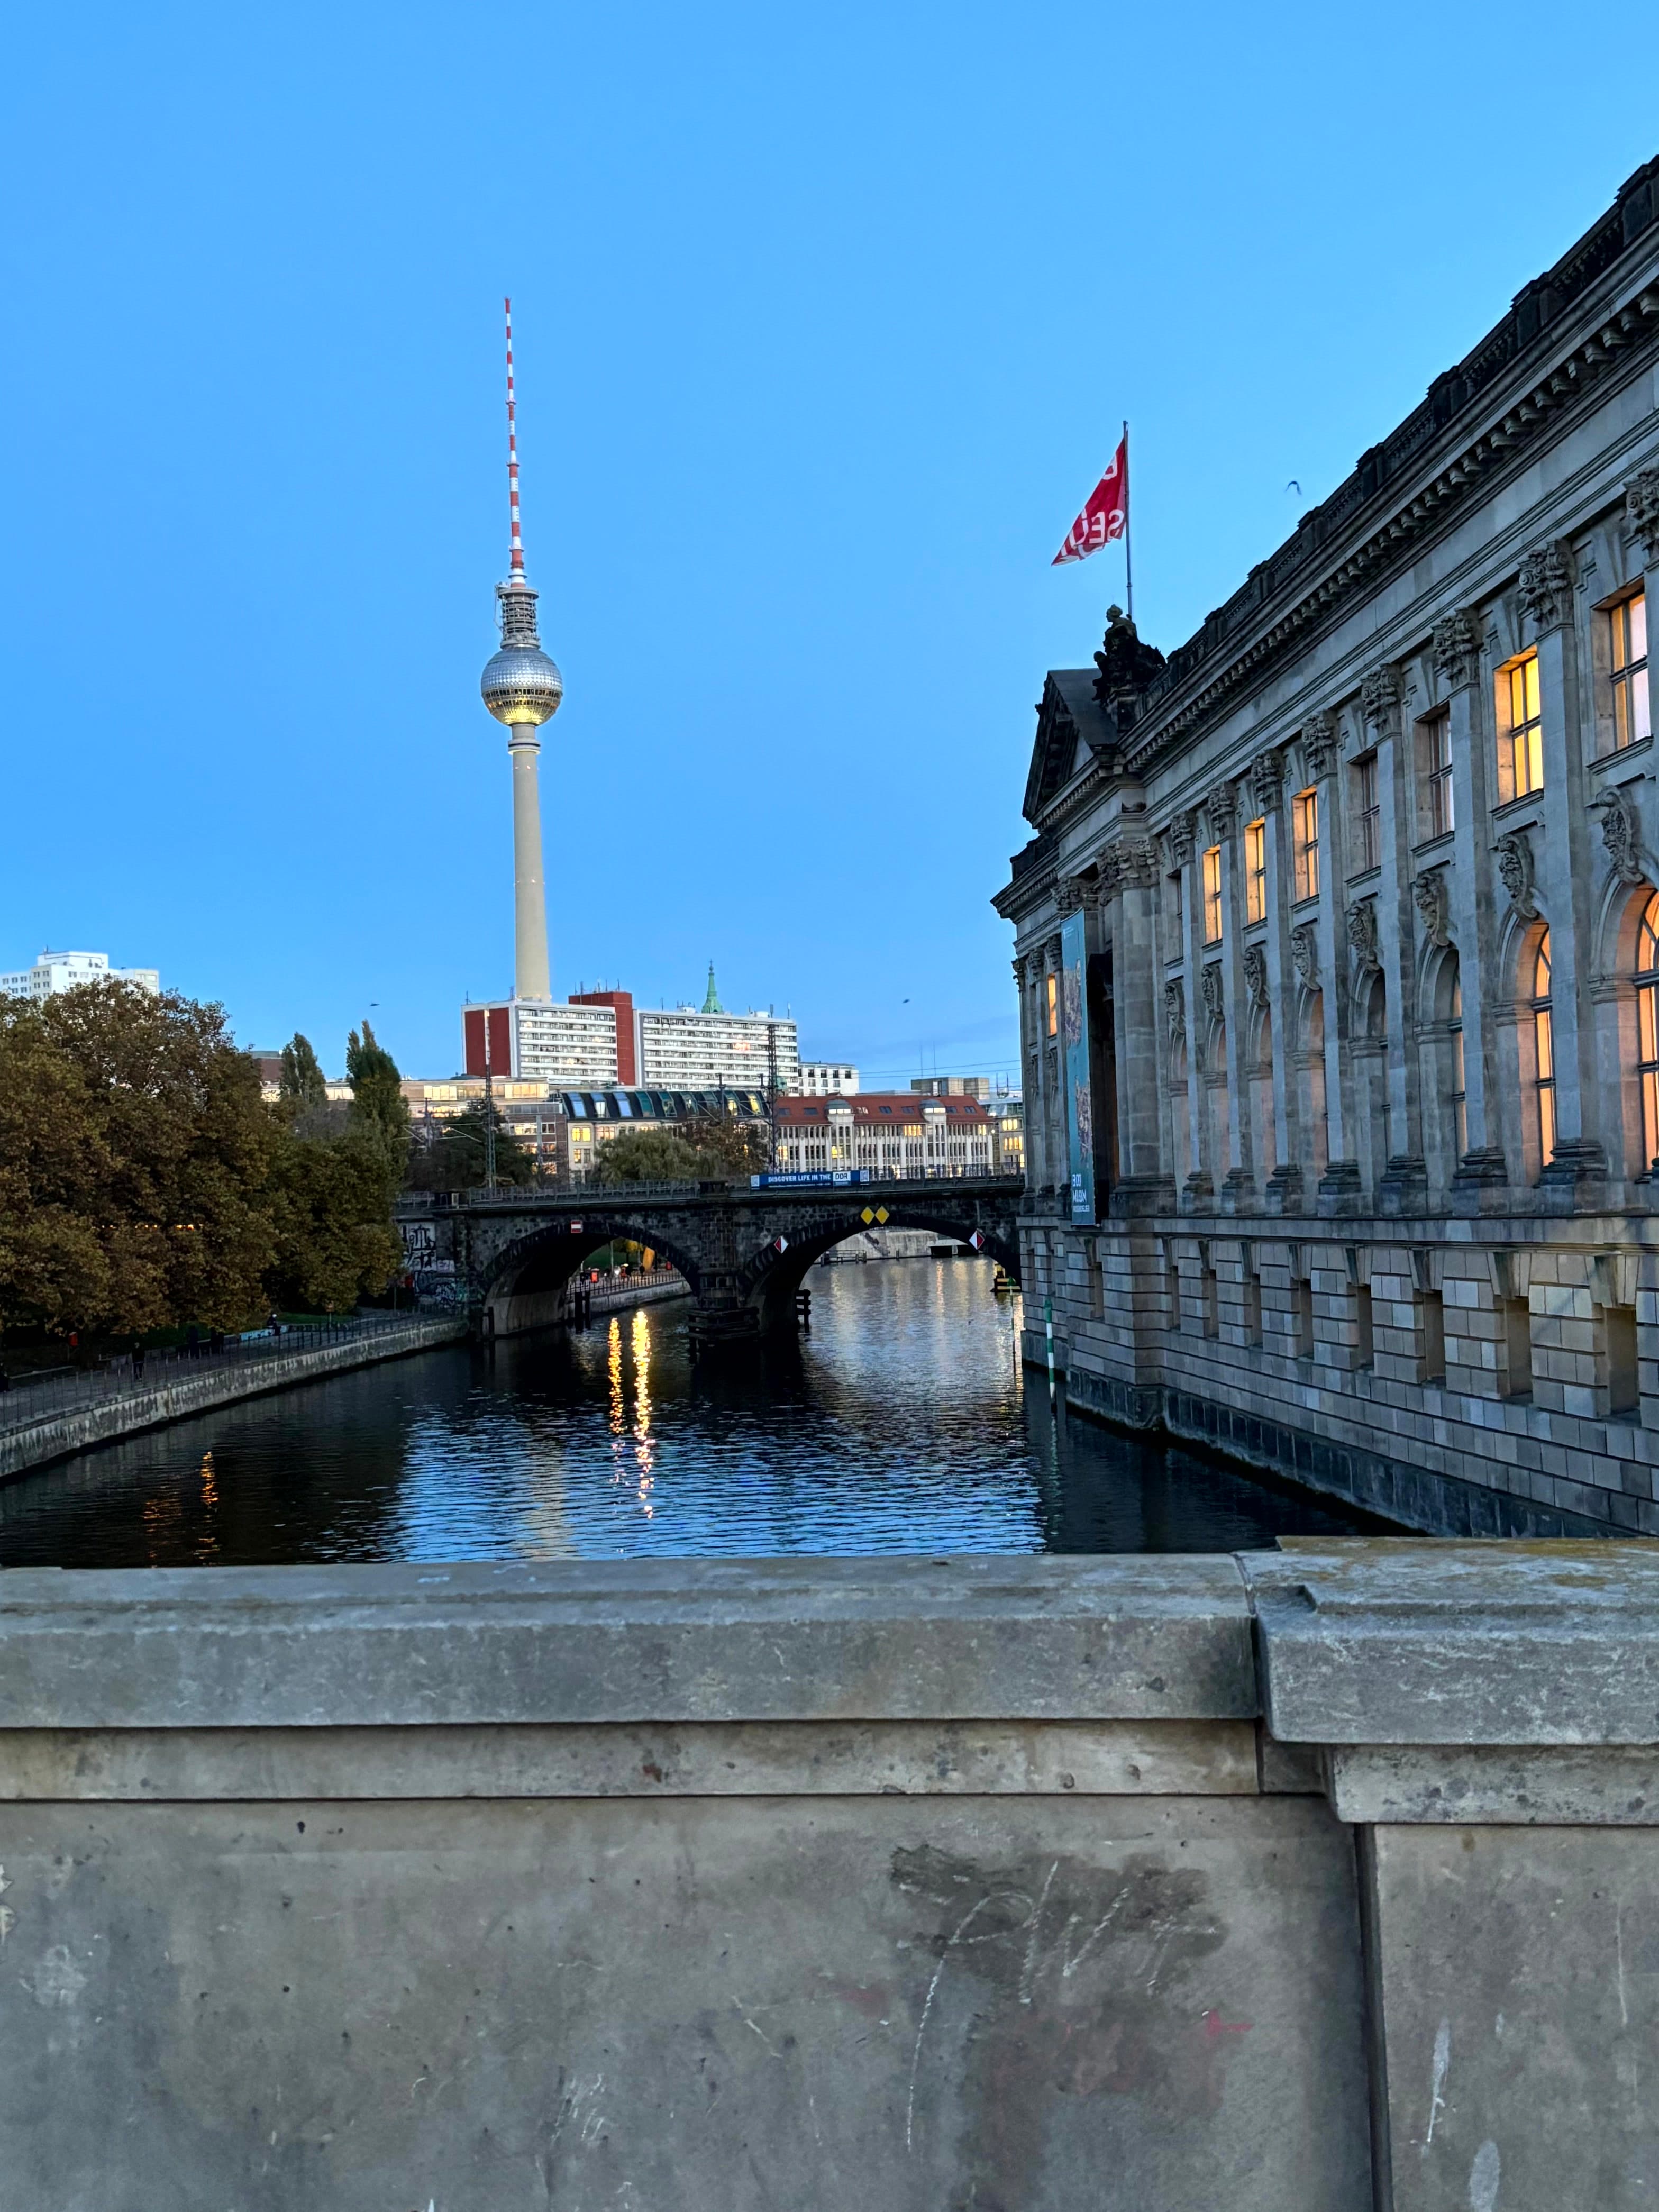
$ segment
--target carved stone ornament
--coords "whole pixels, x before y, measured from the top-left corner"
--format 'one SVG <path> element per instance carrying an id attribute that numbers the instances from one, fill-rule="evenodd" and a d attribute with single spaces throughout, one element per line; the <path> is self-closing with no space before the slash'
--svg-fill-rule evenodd
<path id="1" fill-rule="evenodd" d="M 1158 872 L 1157 847 L 1152 836 L 1143 834 L 1127 835 L 1102 856 L 1102 877 L 1109 878 L 1113 890 L 1151 888 L 1157 881 Z"/>
<path id="2" fill-rule="evenodd" d="M 1384 664 L 1372 670 L 1364 679 L 1361 696 L 1362 713 L 1365 725 L 1376 730 L 1381 738 L 1398 735 L 1401 693 L 1398 672 L 1392 665 Z"/>
<path id="3" fill-rule="evenodd" d="M 1292 960 L 1297 975 L 1305 988 L 1311 992 L 1319 989 L 1318 950 L 1316 924 L 1304 922 L 1291 929 L 1290 940 Z"/>
<path id="4" fill-rule="evenodd" d="M 1016 956 L 1012 962 L 1012 975 L 1018 990 L 1022 990 L 1025 982 L 1026 962 L 1024 956 Z"/>
<path id="5" fill-rule="evenodd" d="M 1631 885 L 1644 881 L 1647 872 L 1642 855 L 1639 815 L 1633 797 L 1625 789 L 1614 789 L 1605 792 L 1591 804 L 1601 812 L 1602 836 L 1613 870 L 1619 880 Z"/>
<path id="6" fill-rule="evenodd" d="M 1243 957 L 1243 972 L 1252 1010 L 1260 1012 L 1267 1011 L 1269 1005 L 1269 991 L 1266 950 L 1261 943 L 1253 943 L 1245 947 Z"/>
<path id="7" fill-rule="evenodd" d="M 1223 972 L 1219 963 L 1212 963 L 1203 968 L 1200 974 L 1200 987 L 1206 1007 L 1212 1020 L 1218 1022 L 1224 1018 L 1225 1005 Z"/>
<path id="8" fill-rule="evenodd" d="M 1307 775 L 1310 782 L 1316 782 L 1329 775 L 1334 762 L 1336 749 L 1337 726 L 1335 715 L 1328 711 L 1313 715 L 1302 727 L 1301 735 Z"/>
<path id="9" fill-rule="evenodd" d="M 1457 611 L 1440 619 L 1433 627 L 1431 654 L 1436 672 L 1450 690 L 1474 684 L 1479 674 L 1480 634 L 1474 615 L 1466 611 Z"/>
<path id="10" fill-rule="evenodd" d="M 1061 914 L 1088 912 L 1097 902 L 1098 887 L 1091 878 L 1077 875 L 1059 878 L 1056 881 L 1054 893 L 1056 906 Z"/>
<path id="11" fill-rule="evenodd" d="M 1168 840 L 1171 872 L 1192 865 L 1195 847 L 1195 824 L 1194 814 L 1190 811 L 1175 816 L 1164 833 Z"/>
<path id="12" fill-rule="evenodd" d="M 1252 800 L 1258 813 L 1265 816 L 1278 806 L 1281 796 L 1284 770 L 1284 755 L 1277 749 L 1268 749 L 1256 757 L 1250 765 L 1249 781 Z"/>
<path id="13" fill-rule="evenodd" d="M 1346 910 L 1346 930 L 1348 940 L 1361 974 L 1379 969 L 1381 965 L 1376 902 L 1369 898 L 1354 902 Z"/>
<path id="14" fill-rule="evenodd" d="M 1177 1051 L 1185 1044 L 1186 1037 L 1184 987 L 1181 979 L 1167 980 L 1164 988 L 1164 1002 L 1167 1034 L 1171 1052 Z"/>
<path id="15" fill-rule="evenodd" d="M 1449 892 L 1443 872 L 1434 868 L 1417 877 L 1413 884 L 1413 896 L 1431 943 L 1443 949 L 1449 944 Z"/>
<path id="16" fill-rule="evenodd" d="M 1644 542 L 1650 562 L 1659 559 L 1659 469 L 1648 469 L 1641 471 L 1626 485 L 1626 517 L 1629 529 Z"/>
<path id="17" fill-rule="evenodd" d="M 1206 798 L 1206 807 L 1213 836 L 1219 842 L 1231 837 L 1237 823 L 1238 799 L 1237 786 L 1228 780 L 1215 786 Z"/>
<path id="18" fill-rule="evenodd" d="M 1494 848 L 1498 875 L 1518 919 L 1528 922 L 1538 917 L 1534 898 L 1534 862 L 1528 839 L 1524 831 L 1515 831 L 1500 838 Z"/>
<path id="19" fill-rule="evenodd" d="M 1519 589 L 1522 604 L 1538 630 L 1547 630 L 1565 623 L 1571 614 L 1573 577 L 1565 541 L 1557 540 L 1536 547 L 1526 556 L 1522 568 Z"/>

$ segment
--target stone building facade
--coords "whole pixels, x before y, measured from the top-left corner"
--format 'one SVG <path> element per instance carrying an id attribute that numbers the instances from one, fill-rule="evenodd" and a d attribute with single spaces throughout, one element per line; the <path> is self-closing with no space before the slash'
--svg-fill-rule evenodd
<path id="1" fill-rule="evenodd" d="M 1659 572 L 1659 161 L 1654 162 L 1483 341 L 1168 660 L 1115 619 L 1092 669 L 1048 674 L 1024 809 L 1036 832 L 994 902 L 1017 929 L 1029 1189 L 1023 1241 L 1029 1351 L 1040 1356 L 1047 1304 L 1072 1401 L 1127 1421 L 1167 1425 L 1419 1526 L 1474 1531 L 1659 1530 L 1659 837 L 1644 623 Z"/>

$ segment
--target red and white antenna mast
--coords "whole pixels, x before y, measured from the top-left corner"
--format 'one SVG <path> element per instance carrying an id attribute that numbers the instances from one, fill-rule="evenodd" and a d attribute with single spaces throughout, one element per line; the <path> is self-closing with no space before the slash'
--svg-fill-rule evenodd
<path id="1" fill-rule="evenodd" d="M 516 418 L 510 296 L 504 301 L 506 326 L 507 404 L 508 456 L 507 466 L 510 517 L 510 576 L 513 582 L 524 580 L 524 563 L 521 537 L 518 456 L 516 444 Z"/>

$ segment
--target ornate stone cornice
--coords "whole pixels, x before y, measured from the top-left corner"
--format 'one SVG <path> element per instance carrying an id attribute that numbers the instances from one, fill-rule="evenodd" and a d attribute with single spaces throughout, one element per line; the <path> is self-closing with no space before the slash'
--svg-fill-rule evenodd
<path id="1" fill-rule="evenodd" d="M 1336 718 L 1331 712 L 1326 711 L 1312 715 L 1300 731 L 1306 773 L 1310 782 L 1317 782 L 1329 775 L 1335 761 L 1337 730 Z"/>
<path id="2" fill-rule="evenodd" d="M 1435 672 L 1450 690 L 1472 685 L 1478 679 L 1480 640 L 1476 621 L 1470 611 L 1458 610 L 1443 617 L 1434 624 L 1431 653 Z"/>
<path id="3" fill-rule="evenodd" d="M 1399 734 L 1401 692 L 1398 672 L 1392 664 L 1383 664 L 1370 671 L 1363 681 L 1361 696 L 1362 716 L 1366 726 L 1375 732 L 1379 741 L 1395 737 Z"/>
<path id="4" fill-rule="evenodd" d="M 1449 945 L 1449 893 L 1443 870 L 1436 867 L 1418 875 L 1412 886 L 1413 901 L 1422 918 L 1425 932 L 1432 945 L 1443 948 Z"/>
<path id="5" fill-rule="evenodd" d="M 1292 962 L 1304 988 L 1311 992 L 1320 989 L 1317 934 L 1316 924 L 1304 921 L 1291 931 L 1290 942 Z"/>
<path id="6" fill-rule="evenodd" d="M 1284 772 L 1284 758 L 1282 751 L 1276 748 L 1269 748 L 1255 757 L 1249 767 L 1249 784 L 1253 804 L 1259 813 L 1264 816 L 1277 808 L 1281 797 Z"/>
<path id="7" fill-rule="evenodd" d="M 1360 975 L 1378 969 L 1381 964 L 1376 902 L 1373 897 L 1353 902 L 1347 908 L 1346 919 L 1347 938 Z"/>
<path id="8" fill-rule="evenodd" d="M 1261 943 L 1252 943 L 1245 946 L 1243 956 L 1243 972 L 1251 1008 L 1256 1012 L 1267 1012 L 1269 1006 L 1269 985 L 1265 947 Z"/>
<path id="9" fill-rule="evenodd" d="M 1534 897 L 1534 861 L 1527 832 L 1519 830 L 1500 837 L 1494 848 L 1498 872 L 1517 918 L 1526 922 L 1538 918 Z"/>
<path id="10" fill-rule="evenodd" d="M 1519 590 L 1522 605 L 1537 629 L 1541 632 L 1560 626 L 1569 619 L 1571 611 L 1573 574 L 1566 541 L 1559 539 L 1540 544 L 1527 555 L 1521 569 Z"/>
<path id="11" fill-rule="evenodd" d="M 1650 563 L 1659 559 L 1659 468 L 1650 468 L 1640 471 L 1625 486 L 1627 526 L 1643 542 Z"/>
<path id="12" fill-rule="evenodd" d="M 1632 885 L 1644 881 L 1648 872 L 1643 853 L 1639 814 L 1634 798 L 1623 788 L 1607 789 L 1590 803 L 1593 809 L 1601 811 L 1603 839 L 1613 874 L 1620 881 Z"/>
<path id="13" fill-rule="evenodd" d="M 1659 289 L 1649 263 L 1632 273 L 1624 208 L 1612 209 L 1568 262 L 1586 272 L 1562 290 L 1558 266 L 1544 295 L 1534 287 L 1463 360 L 1435 381 L 1425 401 L 1382 441 L 1321 507 L 1303 516 L 1297 530 L 1170 658 L 1169 667 L 1144 696 L 1126 765 L 1133 774 L 1178 745 L 1224 708 L 1239 689 L 1260 684 L 1270 665 L 1308 653 L 1310 640 L 1344 617 L 1355 599 L 1372 594 L 1383 574 L 1397 570 L 1528 465 L 1539 446 L 1558 434 L 1562 416 L 1580 408 L 1599 386 L 1649 374 L 1659 320 Z"/>

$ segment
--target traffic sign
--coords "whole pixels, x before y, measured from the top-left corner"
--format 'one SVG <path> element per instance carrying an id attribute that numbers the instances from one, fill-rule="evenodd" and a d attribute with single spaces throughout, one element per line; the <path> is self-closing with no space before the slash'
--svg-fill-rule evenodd
<path id="1" fill-rule="evenodd" d="M 976 1252 L 981 1251 L 984 1249 L 986 1240 L 983 1233 L 976 1229 L 968 1240 L 971 1249 Z"/>
<path id="2" fill-rule="evenodd" d="M 878 1224 L 884 1224 L 890 1218 L 888 1210 L 884 1206 L 878 1206 L 875 1212 L 875 1219 Z"/>
<path id="3" fill-rule="evenodd" d="M 781 1234 L 774 1241 L 774 1250 L 781 1255 L 788 1249 L 788 1239 Z"/>

